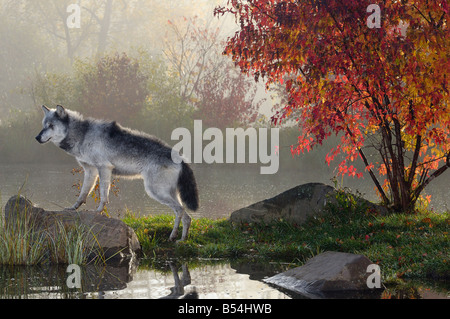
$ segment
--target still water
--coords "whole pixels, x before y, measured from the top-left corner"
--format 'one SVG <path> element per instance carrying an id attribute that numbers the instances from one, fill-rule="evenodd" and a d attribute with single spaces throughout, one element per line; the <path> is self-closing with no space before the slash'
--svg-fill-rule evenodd
<path id="1" fill-rule="evenodd" d="M 194 267 L 183 264 L 166 261 L 161 266 L 132 265 L 110 266 L 105 267 L 87 266 L 82 268 L 82 288 L 74 290 L 67 288 L 66 280 L 68 275 L 64 267 L 43 266 L 35 267 L 0 267 L 0 297 L 7 298 L 150 298 L 175 298 L 197 294 L 198 298 L 241 298 L 245 299 L 258 298 L 282 299 L 291 297 L 287 294 L 263 282 L 263 278 L 285 270 L 285 266 L 270 264 L 245 264 L 204 261 L 198 261 Z M 193 167 L 196 176 L 200 197 L 200 209 L 191 215 L 195 217 L 226 218 L 235 210 L 266 198 L 274 196 L 302 182 L 291 175 L 259 175 L 259 167 L 248 167 L 237 170 L 226 167 L 218 170 L 213 167 Z M 27 197 L 35 204 L 48 210 L 57 210 L 72 205 L 76 198 L 78 191 L 73 185 L 82 180 L 82 174 L 70 172 L 77 164 L 59 165 L 26 165 L 2 164 L 0 168 L 0 185 L 1 205 L 4 206 L 9 198 L 19 192 Z M 145 192 L 141 180 L 120 180 L 117 184 L 119 191 L 117 195 L 110 194 L 109 214 L 113 216 L 123 216 L 128 209 L 135 213 L 143 215 L 149 214 L 172 213 L 170 209 L 149 198 Z M 85 208 L 93 210 L 96 206 L 94 200 L 90 197 Z"/>
<path id="2" fill-rule="evenodd" d="M 193 266 L 173 261 L 162 261 L 159 266 L 134 263 L 107 267 L 90 265 L 82 268 L 82 284 L 80 289 L 68 289 L 66 281 L 68 275 L 64 267 L 37 266 L 33 267 L 0 267 L 0 298 L 103 298 L 107 299 L 122 298 L 172 298 L 189 297 L 226 299 L 231 298 L 267 298 L 280 299 L 301 297 L 266 284 L 262 280 L 275 274 L 286 270 L 293 265 L 271 263 L 259 264 L 259 263 L 199 260 Z M 199 188 L 200 200 L 200 209 L 191 217 L 228 218 L 233 211 L 264 199 L 272 197 L 297 185 L 310 182 L 320 182 L 332 185 L 330 179 L 332 175 L 329 171 L 319 172 L 311 170 L 281 170 L 277 175 L 259 175 L 259 167 L 245 166 L 237 167 L 197 166 L 193 166 Z M 2 208 L 10 197 L 20 192 L 37 205 L 48 210 L 57 210 L 72 205 L 76 199 L 78 191 L 73 185 L 82 180 L 82 173 L 70 173 L 77 164 L 54 165 L 46 164 L 38 165 L 0 164 L 0 203 Z M 170 209 L 149 198 L 146 194 L 141 180 L 120 180 L 117 184 L 119 191 L 117 195 L 110 194 L 109 214 L 113 217 L 123 216 L 127 209 L 140 215 L 170 213 Z M 450 198 L 444 176 L 441 180 L 441 184 L 436 184 L 428 189 L 433 195 L 433 205 L 439 211 L 446 209 L 450 206 Z M 360 192 L 369 200 L 377 201 L 371 183 L 360 180 L 350 180 L 344 185 Z M 86 205 L 86 209 L 93 209 L 97 206 L 91 197 Z M 381 296 L 368 296 L 378 298 Z"/>
<path id="3" fill-rule="evenodd" d="M 331 185 L 332 171 L 325 168 L 322 172 L 305 168 L 280 170 L 276 175 L 260 175 L 258 165 L 192 165 L 199 189 L 200 207 L 198 211 L 191 213 L 193 218 L 206 217 L 214 219 L 221 218 L 228 218 L 233 211 L 265 199 L 272 197 L 297 185 L 312 182 L 319 182 Z M 56 165 L 44 164 L 0 164 L 0 203 L 2 208 L 11 196 L 16 195 L 19 191 L 37 205 L 48 210 L 60 210 L 65 207 L 69 207 L 76 201 L 78 189 L 72 185 L 83 181 L 83 174 L 70 172 L 77 166 L 77 163 Z M 108 209 L 111 217 L 123 216 L 127 210 L 140 215 L 168 213 L 172 213 L 171 209 L 150 198 L 145 192 L 142 180 L 130 180 L 122 179 L 115 183 L 119 191 L 116 195 L 111 191 Z M 431 206 L 438 211 L 448 210 L 450 206 L 450 199 L 448 186 L 450 173 L 446 172 L 427 187 L 427 192 L 433 196 Z M 345 187 L 350 187 L 353 192 L 359 191 L 367 200 L 378 201 L 371 181 L 366 179 L 356 179 L 348 178 L 343 181 Z M 84 209 L 96 209 L 96 203 L 89 197 Z"/>
<path id="4" fill-rule="evenodd" d="M 190 263 L 168 260 L 137 265 L 137 261 L 118 265 L 87 265 L 80 268 L 81 275 L 79 287 L 71 287 L 70 276 L 71 272 L 66 272 L 66 266 L 0 267 L 0 299 L 164 299 L 216 299 L 220 300 L 239 299 L 350 299 L 381 299 L 385 298 L 408 299 L 449 299 L 448 284 L 432 282 L 414 282 L 402 289 L 390 288 L 359 293 L 346 292 L 323 295 L 301 295 L 264 283 L 264 279 L 293 267 L 293 265 L 282 263 L 263 263 L 243 261 L 224 261 L 203 259 Z"/>
<path id="5" fill-rule="evenodd" d="M 263 277 L 274 274 L 276 270 L 286 269 L 286 266 L 273 264 L 259 265 L 220 263 L 211 263 L 211 261 L 198 261 L 196 265 L 192 266 L 174 261 L 166 261 L 155 267 L 130 265 L 102 266 L 89 265 L 81 267 L 81 287 L 69 288 L 67 284 L 68 274 L 65 267 L 16 267 L 12 269 L 7 267 L 0 267 L 0 298 L 28 298 L 32 299 L 69 298 L 104 299 L 167 299 L 188 298 L 211 299 L 252 299 L 256 298 L 273 299 L 281 299 L 292 298 L 288 295 L 262 282 Z"/>
<path id="6" fill-rule="evenodd" d="M 264 199 L 272 197 L 290 188 L 300 184 L 314 181 L 317 182 L 330 183 L 330 178 L 326 176 L 319 177 L 315 174 L 301 174 L 291 171 L 270 175 L 259 175 L 259 166 L 237 166 L 225 165 L 218 169 L 214 165 L 192 166 L 199 187 L 200 209 L 191 215 L 194 217 L 223 218 L 229 217 L 233 211 Z M 77 167 L 77 163 L 62 165 L 35 165 L 31 164 L 23 165 L 6 165 L 0 164 L 0 193 L 3 206 L 12 195 L 17 194 L 19 189 L 24 185 L 21 193 L 37 205 L 48 210 L 60 210 L 64 207 L 69 207 L 76 201 L 78 189 L 72 185 L 83 181 L 83 174 L 70 172 Z M 166 213 L 172 213 L 171 209 L 150 198 L 145 192 L 142 180 L 134 180 L 120 179 L 116 184 L 119 191 L 116 195 L 111 191 L 108 209 L 111 216 L 123 215 L 127 209 L 142 215 Z M 96 209 L 96 204 L 92 198 L 88 198 L 88 203 L 82 209 Z"/>

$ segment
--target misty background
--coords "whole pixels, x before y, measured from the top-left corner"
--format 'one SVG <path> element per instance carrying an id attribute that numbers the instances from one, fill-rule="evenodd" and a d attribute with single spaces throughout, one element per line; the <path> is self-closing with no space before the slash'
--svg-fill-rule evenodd
<path id="1" fill-rule="evenodd" d="M 227 0 L 16 0 L 0 0 L 0 193 L 4 202 L 26 179 L 29 192 L 36 194 L 36 186 L 42 178 L 48 190 L 57 185 L 63 189 L 72 186 L 43 178 L 56 170 L 54 165 L 77 166 L 75 160 L 53 145 L 39 145 L 34 138 L 41 129 L 42 114 L 40 106 L 44 104 L 53 108 L 58 104 L 80 112 L 85 116 L 114 120 L 126 126 L 156 135 L 173 146 L 176 142 L 169 139 L 174 128 L 185 127 L 192 130 L 194 119 L 203 120 L 203 130 L 209 127 L 270 127 L 270 116 L 286 100 L 282 90 L 275 87 L 268 93 L 262 83 L 255 83 L 253 79 L 241 74 L 229 57 L 223 55 L 225 40 L 238 29 L 232 16 L 218 18 L 213 16 L 214 7 L 227 4 Z M 296 143 L 299 129 L 294 126 L 280 130 L 280 169 L 278 175 L 259 177 L 259 164 L 196 164 L 194 170 L 200 174 L 200 190 L 210 197 L 209 201 L 223 205 L 245 191 L 251 195 L 243 195 L 247 200 L 236 204 L 243 205 L 275 195 L 293 186 L 307 182 L 322 182 L 332 185 L 331 179 L 335 174 L 334 169 L 325 163 L 325 155 L 338 140 L 332 137 L 323 145 L 308 153 L 293 157 L 289 146 Z M 368 177 L 364 179 L 340 178 L 335 182 L 342 186 L 349 186 L 366 194 L 368 199 L 377 200 L 372 183 Z M 439 210 L 449 206 L 444 184 L 433 183 L 425 190 L 434 195 L 433 202 Z M 234 191 L 228 199 L 218 199 L 216 194 L 226 192 L 223 188 L 213 188 L 224 179 Z M 62 176 L 76 181 L 82 179 L 81 175 L 72 175 L 65 170 L 54 178 Z M 256 183 L 261 188 L 252 188 Z M 40 170 L 44 176 L 36 175 Z"/>
<path id="2" fill-rule="evenodd" d="M 214 17 L 213 11 L 216 6 L 226 4 L 227 0 L 174 1 L 134 0 L 105 0 L 85 1 L 63 0 L 0 0 L 0 163 L 26 163 L 42 161 L 59 163 L 69 158 L 60 150 L 50 145 L 41 146 L 33 140 L 41 128 L 42 114 L 40 106 L 44 104 L 53 108 L 58 104 L 88 116 L 117 121 L 123 125 L 148 132 L 170 142 L 171 132 L 178 127 L 192 128 L 194 119 L 202 120 L 203 127 L 269 127 L 274 106 L 281 105 L 283 98 L 280 88 L 267 93 L 263 83 L 255 83 L 253 79 L 241 74 L 229 57 L 222 55 L 226 41 L 238 28 L 233 17 Z M 291 161 L 290 145 L 296 143 L 297 127 L 282 133 L 280 150 L 289 156 L 281 156 L 296 167 L 297 160 Z M 78 22 L 73 7 L 74 3 L 79 10 Z"/>
<path id="3" fill-rule="evenodd" d="M 237 29 L 234 21 L 226 18 L 218 19 L 213 16 L 213 9 L 224 1 L 205 0 L 201 1 L 106 0 L 86 1 L 62 0 L 24 0 L 14 1 L 0 0 L 1 8 L 0 36 L 1 41 L 0 56 L 0 161 L 29 162 L 43 155 L 29 139 L 29 132 L 39 130 L 41 114 L 40 105 L 54 107 L 58 104 L 78 111 L 87 116 L 116 120 L 124 125 L 143 130 L 167 140 L 175 127 L 191 127 L 194 119 L 202 119 L 204 125 L 222 128 L 253 124 L 257 120 L 265 126 L 272 106 L 262 85 L 257 85 L 249 78 L 240 74 L 229 57 L 222 55 L 225 39 Z M 49 149 L 47 159 L 59 161 L 61 157 Z"/>

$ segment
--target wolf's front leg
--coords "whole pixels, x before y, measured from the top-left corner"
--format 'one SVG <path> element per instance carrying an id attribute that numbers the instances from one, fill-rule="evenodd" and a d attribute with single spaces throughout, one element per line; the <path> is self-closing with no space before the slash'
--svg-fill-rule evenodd
<path id="1" fill-rule="evenodd" d="M 75 210 L 79 208 L 82 204 L 86 203 L 86 201 L 87 197 L 94 187 L 95 185 L 96 180 L 98 176 L 98 172 L 96 168 L 87 164 L 83 163 L 82 166 L 84 170 L 84 178 L 81 190 L 78 198 L 75 204 L 69 208 L 67 209 L 74 210 Z"/>
<path id="2" fill-rule="evenodd" d="M 105 206 L 109 201 L 109 195 L 110 185 L 112 173 L 112 169 L 109 167 L 102 167 L 98 169 L 99 175 L 100 197 L 100 203 L 96 211 L 98 212 L 102 212 Z"/>

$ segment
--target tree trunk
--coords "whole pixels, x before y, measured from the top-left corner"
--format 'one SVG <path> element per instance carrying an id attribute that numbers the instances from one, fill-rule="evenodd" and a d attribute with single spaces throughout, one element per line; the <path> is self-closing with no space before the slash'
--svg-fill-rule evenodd
<path id="1" fill-rule="evenodd" d="M 100 23 L 100 29 L 98 38 L 97 55 L 99 58 L 105 52 L 107 45 L 107 39 L 110 26 L 112 11 L 112 0 L 107 0 L 105 4 L 104 16 Z"/>

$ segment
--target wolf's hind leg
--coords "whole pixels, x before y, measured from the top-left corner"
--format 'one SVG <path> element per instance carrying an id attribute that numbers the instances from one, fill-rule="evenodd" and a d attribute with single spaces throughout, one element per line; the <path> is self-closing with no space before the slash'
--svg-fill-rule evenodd
<path id="1" fill-rule="evenodd" d="M 185 210 L 183 208 L 182 220 L 183 224 L 183 228 L 182 232 L 181 241 L 183 241 L 187 239 L 189 230 L 191 223 L 191 218 Z"/>
<path id="2" fill-rule="evenodd" d="M 84 170 L 84 178 L 82 186 L 80 192 L 79 196 L 75 204 L 69 208 L 67 208 L 71 210 L 78 209 L 82 204 L 86 203 L 86 199 L 87 197 L 94 187 L 98 176 L 98 170 L 93 166 L 84 163 L 80 163 L 82 166 Z"/>
<path id="3" fill-rule="evenodd" d="M 186 240 L 187 236 L 188 229 L 190 225 L 190 217 L 189 219 L 189 223 L 187 226 L 185 223 L 185 216 L 188 216 L 187 215 L 183 208 L 180 204 L 174 202 L 170 204 L 168 203 L 164 203 L 160 201 L 162 203 L 172 208 L 175 214 L 175 220 L 173 229 L 169 237 L 169 241 L 173 241 L 177 238 L 178 234 L 178 229 L 181 221 L 183 221 L 183 229 L 182 236 L 181 240 Z"/>
<path id="4" fill-rule="evenodd" d="M 173 229 L 169 237 L 169 241 L 174 241 L 178 235 L 178 230 L 181 220 L 183 223 L 183 230 L 181 240 L 187 239 L 189 229 L 191 222 L 191 218 L 185 211 L 183 207 L 180 203 L 177 197 L 176 192 L 176 187 L 166 182 L 162 183 L 158 183 L 158 179 L 150 175 L 144 176 L 144 186 L 146 191 L 148 195 L 162 204 L 169 206 L 174 211 L 175 215 L 175 220 Z"/>

